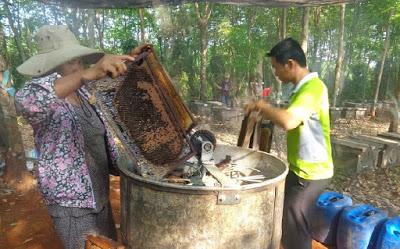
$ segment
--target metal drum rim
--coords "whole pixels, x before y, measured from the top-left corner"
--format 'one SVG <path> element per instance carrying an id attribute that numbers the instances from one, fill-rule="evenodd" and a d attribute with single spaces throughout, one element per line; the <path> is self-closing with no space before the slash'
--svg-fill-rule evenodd
<path id="1" fill-rule="evenodd" d="M 118 168 L 123 175 L 128 178 L 135 182 L 136 186 L 137 185 L 148 187 L 152 189 L 157 190 L 168 192 L 183 193 L 187 194 L 210 195 L 215 195 L 216 193 L 229 192 L 255 192 L 262 191 L 273 186 L 275 186 L 282 182 L 286 177 L 288 173 L 289 169 L 287 164 L 283 161 L 277 157 L 266 152 L 258 151 L 258 153 L 262 153 L 267 155 L 275 160 L 282 162 L 285 168 L 283 172 L 275 178 L 269 179 L 260 183 L 254 183 L 240 186 L 236 188 L 232 187 L 231 188 L 227 187 L 215 187 L 193 186 L 181 185 L 170 183 L 168 183 L 146 179 L 130 171 L 126 168 L 119 164 L 117 164 Z"/>

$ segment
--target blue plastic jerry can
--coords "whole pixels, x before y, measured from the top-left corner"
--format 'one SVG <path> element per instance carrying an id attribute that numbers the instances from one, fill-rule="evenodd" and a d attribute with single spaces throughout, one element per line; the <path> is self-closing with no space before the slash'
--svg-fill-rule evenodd
<path id="1" fill-rule="evenodd" d="M 7 94 L 11 97 L 15 97 L 15 91 L 16 93 L 15 88 L 11 87 L 8 88 L 6 88 L 6 90 Z"/>
<path id="2" fill-rule="evenodd" d="M 337 232 L 337 249 L 374 249 L 380 227 L 387 218 L 387 212 L 367 204 L 362 204 L 345 208 L 340 215 Z"/>
<path id="3" fill-rule="evenodd" d="M 378 237 L 376 249 L 400 249 L 400 217 L 395 216 L 389 219 L 383 224 Z"/>
<path id="4" fill-rule="evenodd" d="M 316 202 L 315 212 L 313 214 L 311 224 L 311 232 L 313 239 L 322 243 L 329 246 L 336 246 L 336 236 L 337 226 L 341 211 L 346 207 L 352 206 L 352 199 L 348 196 L 340 193 L 334 192 L 323 192 L 319 197 Z"/>

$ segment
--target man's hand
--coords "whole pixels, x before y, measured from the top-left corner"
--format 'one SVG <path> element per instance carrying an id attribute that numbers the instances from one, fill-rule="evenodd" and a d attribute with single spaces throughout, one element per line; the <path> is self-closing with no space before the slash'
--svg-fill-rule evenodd
<path id="1" fill-rule="evenodd" d="M 290 112 L 284 109 L 278 108 L 273 107 L 267 102 L 263 100 L 259 100 L 250 103 L 245 106 L 245 114 L 248 115 L 255 111 L 259 112 L 265 118 L 270 120 L 286 130 L 290 130 L 296 128 L 303 122 Z"/>
<path id="2" fill-rule="evenodd" d="M 95 64 L 91 67 L 82 71 L 82 80 L 88 81 L 100 79 L 111 73 L 111 78 L 115 78 L 122 74 L 126 73 L 127 69 L 125 61 L 129 60 L 130 61 L 134 61 L 135 57 L 127 55 L 110 55 L 106 54 Z"/>
<path id="3" fill-rule="evenodd" d="M 263 112 L 264 111 L 270 107 L 270 104 L 263 100 L 259 100 L 257 101 L 253 101 L 244 106 L 245 115 L 249 115 L 251 112 L 255 111 L 259 111 Z"/>

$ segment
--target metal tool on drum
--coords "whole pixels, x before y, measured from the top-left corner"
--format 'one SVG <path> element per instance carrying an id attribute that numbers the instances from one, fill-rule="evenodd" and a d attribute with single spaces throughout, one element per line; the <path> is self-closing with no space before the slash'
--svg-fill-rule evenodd
<path id="1" fill-rule="evenodd" d="M 236 187 L 240 184 L 235 180 L 223 173 L 220 168 L 217 167 L 214 158 L 214 149 L 216 145 L 215 140 L 215 136 L 214 138 L 212 134 L 205 130 L 198 132 L 198 136 L 193 136 L 191 140 L 198 146 L 201 145 L 200 149 L 197 148 L 199 160 L 199 164 L 200 164 L 203 170 L 203 178 L 205 175 L 205 170 L 211 174 L 221 185 L 223 187 Z"/>

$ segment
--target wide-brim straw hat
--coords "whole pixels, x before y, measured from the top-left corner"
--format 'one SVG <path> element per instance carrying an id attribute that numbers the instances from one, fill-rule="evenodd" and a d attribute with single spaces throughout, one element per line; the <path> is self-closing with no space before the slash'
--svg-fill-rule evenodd
<path id="1" fill-rule="evenodd" d="M 35 39 L 38 45 L 38 54 L 33 56 L 30 58 L 17 68 L 18 72 L 25 75 L 32 76 L 42 76 L 51 73 L 59 66 L 71 60 L 81 57 L 86 64 L 92 64 L 97 62 L 105 54 L 97 50 L 81 46 L 73 34 L 68 28 L 67 26 L 59 25 L 45 25 L 39 29 L 35 37 Z"/>

